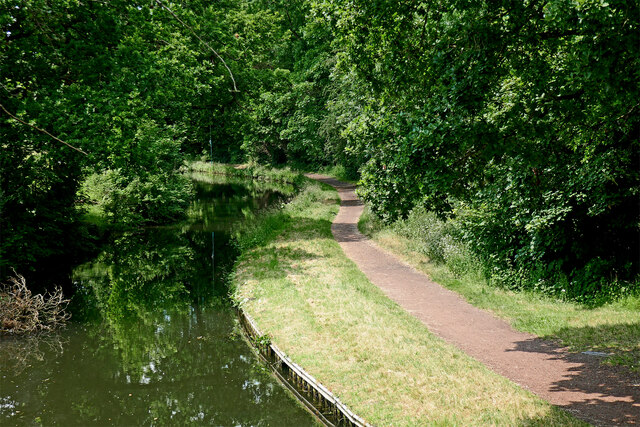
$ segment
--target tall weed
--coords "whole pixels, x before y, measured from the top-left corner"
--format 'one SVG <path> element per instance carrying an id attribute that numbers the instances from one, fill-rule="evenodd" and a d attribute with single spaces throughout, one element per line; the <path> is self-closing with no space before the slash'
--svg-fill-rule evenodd
<path id="1" fill-rule="evenodd" d="M 461 240 L 457 224 L 452 220 L 443 220 L 437 217 L 435 213 L 430 212 L 423 208 L 414 208 L 406 219 L 397 221 L 391 225 L 392 230 L 402 236 L 407 238 L 415 245 L 413 249 L 425 255 L 434 262 L 446 265 L 453 273 L 459 276 L 467 274 L 478 274 L 482 269 L 482 263 L 471 251 L 468 244 Z"/>

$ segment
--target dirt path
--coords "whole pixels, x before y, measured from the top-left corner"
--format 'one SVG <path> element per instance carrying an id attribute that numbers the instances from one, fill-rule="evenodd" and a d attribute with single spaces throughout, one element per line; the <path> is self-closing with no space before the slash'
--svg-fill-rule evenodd
<path id="1" fill-rule="evenodd" d="M 423 322 L 430 330 L 497 372 L 552 403 L 564 408 L 580 418 L 599 425 L 640 424 L 640 376 L 632 376 L 626 369 L 600 364 L 596 356 L 572 353 L 536 336 L 516 331 L 510 325 L 487 312 L 473 307 L 458 295 L 429 280 L 427 276 L 415 270 L 381 249 L 358 231 L 356 224 L 364 208 L 354 192 L 355 186 L 320 175 L 309 175 L 311 178 L 330 184 L 337 189 L 341 198 L 340 210 L 332 225 L 332 233 L 348 257 L 353 260 L 371 281 L 383 290 L 385 294 Z"/>

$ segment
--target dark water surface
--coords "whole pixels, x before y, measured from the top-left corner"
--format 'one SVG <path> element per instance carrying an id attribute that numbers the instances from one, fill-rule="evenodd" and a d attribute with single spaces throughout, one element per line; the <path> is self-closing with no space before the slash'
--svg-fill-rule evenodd
<path id="1" fill-rule="evenodd" d="M 74 322 L 61 331 L 51 334 L 0 340 L 0 425 L 190 425 L 254 426 L 279 425 L 303 426 L 316 424 L 315 419 L 294 400 L 260 363 L 242 338 L 235 315 L 224 301 L 226 293 L 225 278 L 236 254 L 228 238 L 238 223 L 260 209 L 283 201 L 283 194 L 251 183 L 216 184 L 196 181 L 197 199 L 191 207 L 188 220 L 174 227 L 154 228 L 116 235 L 96 259 L 76 268 L 72 276 L 76 291 L 72 305 Z"/>

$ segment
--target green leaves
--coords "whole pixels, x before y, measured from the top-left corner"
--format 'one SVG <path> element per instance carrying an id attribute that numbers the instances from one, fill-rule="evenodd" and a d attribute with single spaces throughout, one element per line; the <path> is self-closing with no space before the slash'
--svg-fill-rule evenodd
<path id="1" fill-rule="evenodd" d="M 389 221 L 406 216 L 413 208 L 424 207 L 440 217 L 459 218 L 470 245 L 491 269 L 550 272 L 583 282 L 603 270 L 611 277 L 628 279 L 638 274 L 640 251 L 637 235 L 640 200 L 640 91 L 639 12 L 637 3 L 622 1 L 479 2 L 391 1 L 243 1 L 166 3 L 185 26 L 162 7 L 136 6 L 122 1 L 83 4 L 73 1 L 22 0 L 0 13 L 6 42 L 0 45 L 2 63 L 16 65 L 0 70 L 1 88 L 10 110 L 91 153 L 89 161 L 79 160 L 32 131 L 11 125 L 0 127 L 3 144 L 3 202 L 15 224 L 29 224 L 32 208 L 26 208 L 33 191 L 45 205 L 50 191 L 69 191 L 63 198 L 68 209 L 82 177 L 94 172 L 108 180 L 115 174 L 112 216 L 157 222 L 175 217 L 185 189 L 173 173 L 184 154 L 197 155 L 211 150 L 216 161 L 242 161 L 246 157 L 264 162 L 310 165 L 343 164 L 350 173 L 361 171 L 361 193 L 378 215 Z M 202 42 L 214 46 L 235 77 L 240 92 L 230 92 L 229 72 Z M 10 236 L 11 245 L 34 230 L 29 227 Z M 130 207 L 119 213 L 117 200 Z"/>
<path id="2" fill-rule="evenodd" d="M 35 265 L 37 260 L 64 253 L 65 237 L 77 222 L 80 212 L 76 205 L 77 191 L 84 178 L 92 174 L 105 180 L 101 187 L 113 186 L 100 197 L 106 197 L 105 207 L 113 221 L 123 221 L 131 225 L 169 221 L 181 216 L 190 196 L 190 187 L 175 171 L 181 165 L 184 151 L 190 151 L 187 142 L 198 141 L 198 152 L 202 146 L 202 131 L 232 98 L 225 80 L 226 70 L 211 62 L 210 52 L 200 46 L 200 42 L 164 11 L 124 1 L 96 2 L 21 0 L 7 4 L 0 16 L 4 41 L 0 48 L 1 62 L 8 65 L 0 70 L 0 89 L 4 105 L 24 119 L 90 153 L 86 159 L 27 127 L 10 121 L 3 112 L 0 116 L 1 161 L 3 205 L 0 267 L 12 266 L 20 269 Z M 236 5 L 207 5 L 199 1 L 190 1 L 183 19 L 200 22 L 203 36 L 211 29 L 211 34 L 225 33 L 229 40 L 233 37 L 223 20 L 202 20 L 222 16 Z"/>
<path id="3" fill-rule="evenodd" d="M 572 282 L 575 295 L 601 287 L 589 284 L 597 270 L 606 276 L 630 279 L 638 274 L 640 254 L 637 222 L 640 190 L 638 84 L 638 6 L 627 2 L 559 1 L 540 3 L 451 2 L 447 3 L 357 2 L 321 6 L 336 17 L 336 44 L 344 50 L 338 70 L 353 69 L 360 84 L 370 83 L 371 90 L 355 118 L 343 131 L 351 151 L 368 159 L 362 168 L 361 194 L 379 216 L 391 220 L 405 216 L 416 206 L 423 206 L 443 216 L 460 217 L 468 240 L 491 267 L 531 272 L 544 270 L 547 277 L 558 275 L 577 278 Z"/>

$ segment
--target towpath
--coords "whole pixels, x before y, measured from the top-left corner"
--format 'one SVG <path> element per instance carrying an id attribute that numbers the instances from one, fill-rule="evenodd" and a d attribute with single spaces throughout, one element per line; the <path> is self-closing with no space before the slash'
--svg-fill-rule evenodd
<path id="1" fill-rule="evenodd" d="M 601 364 L 597 357 L 579 353 L 571 353 L 549 341 L 515 330 L 506 322 L 483 310 L 473 307 L 457 294 L 444 288 L 380 248 L 358 231 L 357 223 L 364 207 L 355 194 L 355 186 L 322 175 L 308 174 L 309 177 L 331 185 L 338 190 L 341 200 L 340 210 L 332 225 L 332 233 L 348 257 L 353 260 L 366 276 L 390 298 L 424 323 L 431 331 L 497 372 L 548 401 L 569 411 L 577 417 L 598 425 L 640 424 L 640 376 L 632 376 L 626 369 Z"/>

